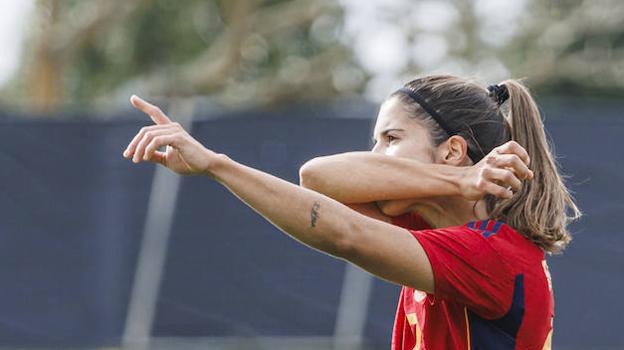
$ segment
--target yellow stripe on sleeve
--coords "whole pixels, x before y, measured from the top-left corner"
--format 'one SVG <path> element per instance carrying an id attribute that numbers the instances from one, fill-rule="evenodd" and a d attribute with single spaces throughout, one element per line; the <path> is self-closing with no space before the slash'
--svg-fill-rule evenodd
<path id="1" fill-rule="evenodd" d="M 464 307 L 465 318 L 466 326 L 467 345 L 467 349 L 469 350 L 471 349 L 470 332 L 470 328 L 468 316 L 466 307 Z"/>

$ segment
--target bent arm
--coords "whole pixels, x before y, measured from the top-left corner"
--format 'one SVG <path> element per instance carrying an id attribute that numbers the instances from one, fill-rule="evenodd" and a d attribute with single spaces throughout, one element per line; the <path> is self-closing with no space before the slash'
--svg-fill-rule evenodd
<path id="1" fill-rule="evenodd" d="M 379 277 L 398 284 L 412 287 L 433 293 L 433 276 L 427 256 L 417 240 L 412 237 L 407 230 L 361 215 L 335 200 L 313 191 L 300 187 L 268 174 L 233 161 L 226 156 L 220 155 L 208 175 L 226 187 L 236 196 L 278 228 L 304 244 L 316 249 L 351 262 Z"/>
<path id="2" fill-rule="evenodd" d="M 365 203 L 392 200 L 421 199 L 442 196 L 461 196 L 469 200 L 477 200 L 488 194 L 501 198 L 510 199 L 515 191 L 519 190 L 523 180 L 532 179 L 534 174 L 528 167 L 530 160 L 526 150 L 513 140 L 491 150 L 489 154 L 476 164 L 468 167 L 424 163 L 414 160 L 369 152 L 352 152 L 316 158 L 306 163 L 300 170 L 301 185 L 327 195 L 343 203 Z"/>
<path id="3" fill-rule="evenodd" d="M 300 170 L 300 185 L 324 194 L 342 203 L 366 203 L 387 200 L 395 200 L 421 198 L 441 196 L 456 196 L 461 194 L 459 182 L 462 175 L 460 167 L 424 163 L 414 160 L 403 158 L 393 157 L 371 152 L 350 152 L 315 158 L 304 164 Z"/>

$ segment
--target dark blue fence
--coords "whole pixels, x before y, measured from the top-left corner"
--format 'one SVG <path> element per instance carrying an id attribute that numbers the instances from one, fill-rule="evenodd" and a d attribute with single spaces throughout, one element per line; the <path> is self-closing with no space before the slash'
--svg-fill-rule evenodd
<path id="1" fill-rule="evenodd" d="M 38 120 L 7 117 L 0 119 L 0 213 L 0 346 L 95 347 L 120 345 L 147 206 L 154 166 L 146 164 L 135 166 L 121 158 L 121 151 L 145 120 L 135 113 L 124 119 L 96 120 Z M 345 264 L 304 247 L 277 231 L 223 188 L 203 177 L 184 178 L 180 190 L 153 332 L 157 336 L 332 336 Z M 586 216 L 572 227 L 576 238 L 564 255 L 549 258 L 556 296 L 555 347 L 561 349 L 618 349 L 624 347 L 621 317 L 624 313 L 624 235 L 616 224 L 624 210 L 624 158 L 620 140 L 624 130 L 623 105 L 602 106 L 588 105 L 571 106 L 560 103 L 545 107 L 548 126 L 563 168 Z M 316 155 L 368 149 L 374 106 L 362 105 L 350 108 L 312 106 L 269 112 L 242 112 L 194 119 L 193 133 L 202 143 L 243 163 L 297 183 L 299 166 Z M 375 280 L 367 318 L 366 335 L 369 344 L 387 349 L 399 288 Z"/>

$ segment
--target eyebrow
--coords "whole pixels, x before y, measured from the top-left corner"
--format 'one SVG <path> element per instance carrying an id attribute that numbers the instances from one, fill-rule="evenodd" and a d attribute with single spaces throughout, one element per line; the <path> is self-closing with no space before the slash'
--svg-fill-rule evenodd
<path id="1" fill-rule="evenodd" d="M 380 135 L 382 138 L 388 134 L 389 132 L 396 131 L 405 131 L 404 129 L 398 128 L 388 128 L 381 132 Z M 373 143 L 374 142 L 376 141 L 375 136 L 372 137 L 372 138 Z"/>

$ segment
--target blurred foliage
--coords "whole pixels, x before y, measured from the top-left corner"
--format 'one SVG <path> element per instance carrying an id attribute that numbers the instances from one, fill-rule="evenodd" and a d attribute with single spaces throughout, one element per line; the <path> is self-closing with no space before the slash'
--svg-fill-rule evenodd
<path id="1" fill-rule="evenodd" d="M 389 93 L 388 86 L 407 79 L 420 72 L 445 71 L 462 74 L 477 74 L 484 78 L 529 77 L 529 85 L 544 95 L 624 96 L 624 2 L 620 0 L 520 0 L 502 3 L 497 0 L 397 1 L 370 1 L 380 7 L 373 12 L 374 20 L 351 32 L 345 29 L 348 11 L 365 6 L 356 0 L 204 0 L 39 0 L 30 29 L 19 77 L 4 87 L 0 99 L 3 105 L 17 105 L 22 109 L 52 111 L 68 107 L 91 108 L 124 102 L 131 93 L 137 92 L 150 96 L 206 96 L 216 103 L 228 105 L 264 105 L 306 100 L 326 101 L 334 98 L 360 94 L 385 78 L 386 84 L 378 84 L 382 94 Z M 382 24 L 402 33 L 408 46 L 399 54 L 382 52 L 397 66 L 391 79 L 367 65 L 371 50 L 384 51 L 374 46 L 384 41 Z M 498 6 L 499 14 L 482 12 L 484 4 Z M 445 18 L 448 22 L 443 29 L 436 24 Z M 383 36 L 376 41 L 372 37 L 376 33 Z"/>
<path id="2" fill-rule="evenodd" d="M 262 104 L 281 103 L 294 99 L 328 99 L 341 94 L 358 92 L 364 82 L 364 77 L 350 85 L 334 84 L 334 75 L 345 69 L 357 70 L 349 49 L 336 40 L 341 24 L 341 7 L 326 0 L 105 0 L 40 0 L 37 6 L 35 17 L 19 79 L 8 86 L 5 97 L 44 112 L 73 106 L 105 104 L 126 99 L 133 91 L 154 96 L 173 96 L 206 95 L 223 104 Z"/>
<path id="3" fill-rule="evenodd" d="M 368 0 L 378 4 L 373 15 L 357 8 L 358 0 L 341 0 L 353 5 L 353 10 L 346 12 L 346 29 L 353 22 L 363 22 L 360 17 L 373 19 L 367 26 L 358 25 L 359 30 L 349 32 L 358 57 L 371 78 L 367 85 L 368 95 L 380 99 L 399 84 L 423 72 L 447 72 L 478 77 L 485 83 L 492 83 L 509 78 L 526 78 L 527 83 L 539 96 L 608 97 L 624 97 L 624 0 L 445 0 L 396 1 Z M 390 65 L 367 59 L 375 51 L 367 50 L 367 42 L 380 51 L 387 51 L 400 58 L 392 60 Z"/>
<path id="4" fill-rule="evenodd" d="M 507 47 L 505 51 L 508 64 L 512 71 L 531 76 L 532 83 L 540 88 L 545 94 L 583 96 L 624 97 L 624 0 L 562 0 L 536 1 L 531 2 L 523 19 L 522 30 Z"/>

